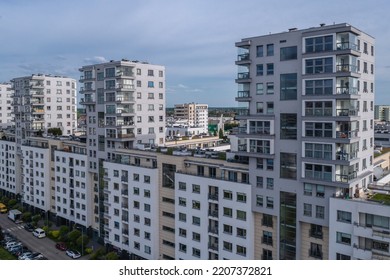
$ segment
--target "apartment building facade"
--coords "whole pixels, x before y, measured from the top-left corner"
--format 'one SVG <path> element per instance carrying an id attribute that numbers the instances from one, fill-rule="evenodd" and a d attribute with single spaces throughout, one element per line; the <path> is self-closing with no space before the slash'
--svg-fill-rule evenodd
<path id="1" fill-rule="evenodd" d="M 9 83 L 0 83 L 0 127 L 4 128 L 9 127 L 10 127 L 14 124 L 12 114 L 13 110 L 12 105 L 12 98 L 13 94 L 12 85 Z"/>
<path id="2" fill-rule="evenodd" d="M 275 240 L 277 244 L 276 255 L 272 255 L 272 259 L 324 259 L 331 258 L 327 249 L 329 234 L 329 199 L 338 192 L 350 197 L 358 197 L 372 180 L 373 135 L 374 65 L 374 38 L 347 24 L 335 24 L 300 30 L 293 28 L 288 32 L 243 39 L 235 44 L 238 49 L 238 75 L 236 81 L 238 85 L 238 94 L 236 99 L 244 107 L 237 118 L 240 122 L 236 155 L 249 158 L 250 182 L 254 182 L 253 195 L 257 201 L 264 199 L 263 203 L 252 203 L 252 210 L 261 215 L 271 215 L 277 223 Z"/>
<path id="3" fill-rule="evenodd" d="M 389 122 L 390 120 L 390 106 L 388 105 L 375 105 L 374 108 L 374 112 L 375 120 L 380 121 L 384 121 Z"/>
<path id="4" fill-rule="evenodd" d="M 188 103 L 184 104 L 175 104 L 174 109 L 174 115 L 175 119 L 180 120 L 186 120 L 188 127 L 197 127 L 202 129 L 202 133 L 208 133 L 208 104 Z"/>

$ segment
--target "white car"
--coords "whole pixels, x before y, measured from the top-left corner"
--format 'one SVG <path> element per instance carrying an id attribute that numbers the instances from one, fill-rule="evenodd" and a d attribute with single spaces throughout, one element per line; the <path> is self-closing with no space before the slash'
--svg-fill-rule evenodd
<path id="1" fill-rule="evenodd" d="M 80 258 L 81 256 L 80 252 L 79 252 L 75 250 L 66 250 L 66 252 L 67 256 L 68 256 L 74 259 Z"/>
<path id="2" fill-rule="evenodd" d="M 29 258 L 30 258 L 30 257 L 33 253 L 29 251 L 27 252 L 26 252 L 22 254 L 17 258 L 20 260 L 25 260 Z"/>
<path id="3" fill-rule="evenodd" d="M 45 231 L 44 230 L 40 228 L 37 228 L 32 232 L 34 236 L 38 238 L 42 238 L 46 237 Z"/>

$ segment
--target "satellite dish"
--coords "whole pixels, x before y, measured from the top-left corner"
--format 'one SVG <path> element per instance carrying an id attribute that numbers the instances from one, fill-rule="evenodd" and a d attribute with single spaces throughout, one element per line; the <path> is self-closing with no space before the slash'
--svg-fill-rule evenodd
<path id="1" fill-rule="evenodd" d="M 376 167 L 375 167 L 373 171 L 375 179 L 377 180 L 382 177 L 384 172 L 382 167 L 378 166 Z"/>

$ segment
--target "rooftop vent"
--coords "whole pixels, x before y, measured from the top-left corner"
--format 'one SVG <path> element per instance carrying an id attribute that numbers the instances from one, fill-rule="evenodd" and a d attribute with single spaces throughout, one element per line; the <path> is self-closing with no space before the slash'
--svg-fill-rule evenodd
<path id="1" fill-rule="evenodd" d="M 325 23 L 321 23 L 320 25 L 321 27 L 325 26 Z"/>
<path id="2" fill-rule="evenodd" d="M 289 32 L 294 31 L 296 31 L 298 29 L 294 27 L 295 28 L 291 28 L 290 27 Z"/>

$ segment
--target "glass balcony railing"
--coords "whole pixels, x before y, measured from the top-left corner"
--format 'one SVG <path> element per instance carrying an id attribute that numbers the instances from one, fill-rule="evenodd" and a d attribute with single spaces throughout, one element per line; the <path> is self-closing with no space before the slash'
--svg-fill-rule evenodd
<path id="1" fill-rule="evenodd" d="M 339 116 L 357 116 L 357 109 L 355 108 L 351 108 L 349 109 L 336 109 L 336 115 Z"/>
<path id="2" fill-rule="evenodd" d="M 319 180 L 324 181 L 332 181 L 332 174 L 331 172 L 327 172 L 317 171 L 306 170 L 305 173 L 305 177 L 311 179 Z"/>
<path id="3" fill-rule="evenodd" d="M 350 131 L 336 131 L 336 138 L 351 138 L 358 137 L 358 130 L 354 130 Z"/>
<path id="4" fill-rule="evenodd" d="M 238 98 L 250 98 L 250 92 L 248 91 L 238 91 L 237 99 Z"/>
<path id="5" fill-rule="evenodd" d="M 357 178 L 357 173 L 358 172 L 354 171 L 348 174 L 340 174 L 336 173 L 336 181 L 339 182 L 347 183 L 352 180 L 356 178 Z"/>
<path id="6" fill-rule="evenodd" d="M 353 95 L 357 95 L 358 93 L 358 88 L 356 87 L 336 87 L 336 94 L 340 94 Z"/>
<path id="7" fill-rule="evenodd" d="M 306 108 L 305 111 L 305 115 L 308 116 L 332 116 L 332 108 L 324 108 L 318 109 L 310 108 Z"/>
<path id="8" fill-rule="evenodd" d="M 340 152 L 336 152 L 336 160 L 340 160 L 347 161 L 357 158 L 357 151 L 352 152 L 350 153 L 339 151 Z"/>
<path id="9" fill-rule="evenodd" d="M 354 43 L 350 42 L 338 42 L 340 43 L 336 43 L 336 49 L 339 50 L 351 50 L 358 51 L 358 45 Z"/>
<path id="10" fill-rule="evenodd" d="M 249 53 L 245 53 L 243 54 L 239 54 L 237 58 L 237 61 L 248 61 L 249 59 Z"/>
<path id="11" fill-rule="evenodd" d="M 241 72 L 243 73 L 238 73 L 237 79 L 240 79 L 238 80 L 243 79 L 248 79 L 250 78 L 249 73 L 250 72 Z"/>
<path id="12" fill-rule="evenodd" d="M 337 64 L 336 67 L 336 71 L 339 72 L 352 72 L 357 73 L 357 67 L 356 65 L 346 64 Z"/>

